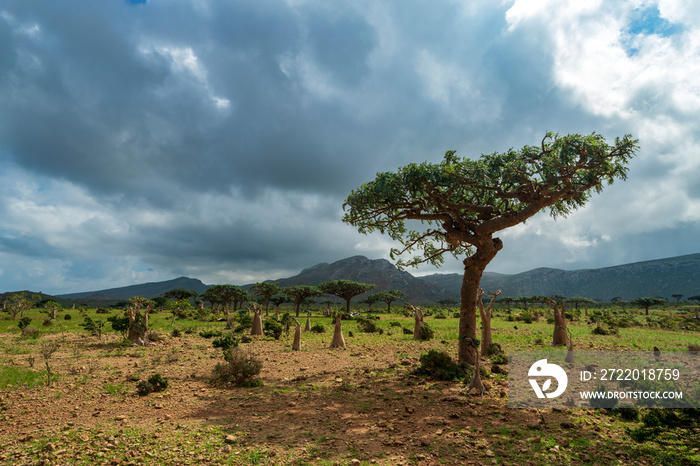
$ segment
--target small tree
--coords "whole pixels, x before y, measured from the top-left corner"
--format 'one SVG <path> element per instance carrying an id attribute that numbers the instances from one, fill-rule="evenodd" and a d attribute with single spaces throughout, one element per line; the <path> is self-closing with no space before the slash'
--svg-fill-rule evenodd
<path id="1" fill-rule="evenodd" d="M 300 351 L 301 347 L 301 325 L 299 321 L 295 318 L 294 320 L 296 324 L 295 330 L 294 341 L 293 339 L 292 350 L 295 351 Z"/>
<path id="2" fill-rule="evenodd" d="M 645 315 L 649 315 L 649 307 L 656 305 L 665 305 L 667 302 L 665 298 L 659 297 L 640 297 L 635 299 L 629 302 L 631 304 L 645 308 Z"/>
<path id="3" fill-rule="evenodd" d="M 549 132 L 538 146 L 526 146 L 522 149 L 484 155 L 480 159 L 458 158 L 453 151 L 448 151 L 441 163 L 410 164 L 394 172 L 378 173 L 375 180 L 364 184 L 349 195 L 343 206 L 347 212 L 343 220 L 357 227 L 360 233 L 382 232 L 402 244 L 403 249 L 391 249 L 391 257 L 418 250 L 420 254 L 407 261 L 397 261 L 399 266 L 429 263 L 438 266 L 444 262 L 444 255 L 465 256 L 461 295 L 458 354 L 460 363 L 473 364 L 476 356 L 476 310 L 477 292 L 485 268 L 503 247 L 503 243 L 496 233 L 524 222 L 547 207 L 554 217 L 564 216 L 587 203 L 591 191 L 602 192 L 603 183 L 626 178 L 627 164 L 637 150 L 637 142 L 628 135 L 609 146 L 599 134 L 558 136 Z M 419 230 L 410 230 L 406 225 L 407 220 L 421 226 Z"/>
<path id="4" fill-rule="evenodd" d="M 294 305 L 295 316 L 299 318 L 300 306 L 304 300 L 311 297 L 319 296 L 324 293 L 316 286 L 304 285 L 297 285 L 293 286 L 285 287 L 282 291 L 283 294 L 287 296 L 293 301 Z"/>
<path id="5" fill-rule="evenodd" d="M 126 311 L 129 318 L 129 328 L 127 337 L 134 345 L 141 346 L 146 346 L 149 342 L 147 334 L 148 330 L 149 314 L 155 304 L 153 301 L 143 297 L 134 297 L 129 300 L 130 304 Z"/>
<path id="6" fill-rule="evenodd" d="M 181 299 L 176 301 L 170 301 L 167 303 L 167 307 L 172 313 L 171 327 L 173 327 L 176 318 L 181 319 L 186 319 L 192 316 L 194 309 L 190 303 L 189 298 L 185 297 Z"/>
<path id="7" fill-rule="evenodd" d="M 240 305 L 250 299 L 250 294 L 243 287 L 227 284 L 221 285 L 214 285 L 208 288 L 202 296 L 206 300 L 212 303 L 212 310 L 215 303 L 221 305 L 225 316 L 228 321 L 228 315 L 231 304 L 233 304 L 233 312 L 235 313 L 239 305 Z"/>
<path id="8" fill-rule="evenodd" d="M 324 293 L 331 294 L 340 297 L 346 301 L 346 312 L 350 314 L 351 299 L 356 296 L 376 288 L 377 284 L 360 283 L 348 280 L 332 280 L 319 285 L 319 289 Z"/>
<path id="9" fill-rule="evenodd" d="M 382 301 L 387 304 L 387 313 L 391 313 L 391 303 L 396 300 L 402 300 L 407 298 L 407 294 L 405 292 L 398 290 L 384 290 L 369 296 L 375 297 L 378 301 Z"/>
<path id="10" fill-rule="evenodd" d="M 670 295 L 675 299 L 676 299 L 676 304 L 678 305 L 680 304 L 680 300 L 682 299 L 684 295 L 682 294 L 674 294 Z"/>
<path id="11" fill-rule="evenodd" d="M 332 348 L 341 348 L 345 349 L 346 347 L 345 341 L 342 332 L 342 321 L 341 316 L 339 313 L 336 318 L 334 333 L 330 346 Z"/>
<path id="12" fill-rule="evenodd" d="M 488 356 L 492 343 L 491 318 L 492 320 L 492 307 L 496 298 L 500 295 L 501 290 L 491 293 L 492 298 L 485 310 L 482 299 L 484 295 L 484 292 L 480 287 L 478 295 L 478 304 L 482 321 L 481 356 Z"/>
<path id="13" fill-rule="evenodd" d="M 261 299 L 261 304 L 264 306 L 266 318 L 269 314 L 269 304 L 270 300 L 274 295 L 278 293 L 280 289 L 278 283 L 266 282 L 260 282 L 251 286 L 250 289 L 253 294 Z"/>
<path id="14" fill-rule="evenodd" d="M 45 303 L 44 307 L 45 309 L 45 313 L 54 321 L 57 317 L 57 312 L 62 309 L 62 306 L 58 303 L 52 300 L 50 300 Z"/>
<path id="15" fill-rule="evenodd" d="M 567 345 L 567 328 L 565 315 L 566 309 L 563 301 L 558 303 L 557 301 L 551 298 L 544 297 L 534 298 L 539 301 L 542 301 L 548 304 L 552 307 L 554 314 L 554 318 L 553 345 L 556 346 Z"/>
<path id="16" fill-rule="evenodd" d="M 263 330 L 261 314 L 261 306 L 253 303 L 253 310 L 254 314 L 252 324 L 251 331 L 251 335 L 263 335 Z"/>
<path id="17" fill-rule="evenodd" d="M 5 310 L 10 314 L 13 319 L 19 317 L 24 317 L 24 313 L 30 310 L 35 301 L 38 297 L 38 295 L 32 295 L 30 298 L 26 292 L 25 292 L 11 294 L 6 303 Z"/>

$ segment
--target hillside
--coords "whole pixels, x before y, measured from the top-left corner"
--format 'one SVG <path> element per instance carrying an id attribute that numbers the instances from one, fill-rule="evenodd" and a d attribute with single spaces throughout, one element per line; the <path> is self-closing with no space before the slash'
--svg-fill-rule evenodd
<path id="1" fill-rule="evenodd" d="M 199 293 L 202 293 L 209 287 L 199 280 L 185 277 L 180 277 L 172 280 L 157 282 L 153 282 L 109 289 L 60 295 L 57 295 L 61 298 L 80 301 L 96 301 L 127 300 L 135 296 L 142 296 L 150 299 L 157 297 L 170 290 L 178 288 L 190 289 Z"/>
<path id="2" fill-rule="evenodd" d="M 581 296 L 608 301 L 616 296 L 626 300 L 642 296 L 659 296 L 670 299 L 672 294 L 683 294 L 685 298 L 700 295 L 700 254 L 681 256 L 596 269 L 568 270 L 540 268 L 517 274 L 484 273 L 481 287 L 487 290 L 502 289 L 502 295 L 510 297 L 560 294 L 566 296 Z M 282 287 L 301 284 L 316 285 L 328 280 L 343 279 L 378 284 L 377 290 L 396 289 L 406 292 L 413 303 L 434 302 L 443 298 L 459 299 L 462 276 L 458 274 L 434 274 L 416 278 L 408 272 L 399 270 L 390 262 L 384 259 L 371 260 L 363 256 L 354 256 L 331 263 L 321 263 L 305 269 L 295 276 L 276 280 Z M 126 300 L 134 296 L 156 297 L 169 290 L 176 288 L 186 288 L 202 293 L 209 287 L 197 279 L 180 277 L 176 279 L 160 282 L 154 282 L 110 289 L 68 294 L 57 296 L 62 299 L 93 303 Z"/>
<path id="3" fill-rule="evenodd" d="M 418 303 L 425 302 L 431 302 L 442 298 L 442 294 L 438 288 L 404 271 L 400 271 L 390 262 L 384 259 L 371 260 L 363 256 L 354 256 L 331 263 L 321 263 L 303 270 L 297 275 L 284 279 L 275 280 L 281 287 L 296 285 L 317 285 L 328 280 L 344 279 L 359 282 L 377 284 L 377 289 L 372 292 L 390 289 L 396 289 L 406 292 L 410 301 Z"/>
<path id="4" fill-rule="evenodd" d="M 584 269 L 571 271 L 549 268 L 538 268 L 518 274 L 485 273 L 480 286 L 486 290 L 502 289 L 502 296 L 527 296 L 560 294 L 566 296 L 581 296 L 608 301 L 616 296 L 626 300 L 642 296 L 659 296 L 670 299 L 672 294 L 681 294 L 687 297 L 700 295 L 700 253 L 682 256 L 634 263 L 597 269 Z M 435 274 L 420 278 L 435 286 L 445 290 L 447 296 L 458 300 L 461 281 L 461 274 Z"/>

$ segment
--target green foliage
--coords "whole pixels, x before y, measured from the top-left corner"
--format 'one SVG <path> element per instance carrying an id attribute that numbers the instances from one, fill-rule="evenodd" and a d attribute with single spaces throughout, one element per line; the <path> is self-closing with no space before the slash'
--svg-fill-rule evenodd
<path id="1" fill-rule="evenodd" d="M 420 366 L 414 372 L 414 374 L 432 377 L 432 379 L 449 381 L 461 379 L 465 377 L 467 366 L 455 363 L 452 359 L 446 352 L 432 349 L 420 356 Z"/>
<path id="2" fill-rule="evenodd" d="M 113 331 L 120 333 L 126 338 L 127 333 L 129 328 L 129 316 L 124 316 L 115 315 L 107 318 L 107 320 L 111 325 Z"/>
<path id="3" fill-rule="evenodd" d="M 214 370 L 214 381 L 220 383 L 232 383 L 238 385 L 250 386 L 253 378 L 259 374 L 262 368 L 262 362 L 241 348 L 234 347 L 224 351 L 224 358 L 227 364 L 217 364 Z"/>
<path id="4" fill-rule="evenodd" d="M 31 318 L 25 316 L 18 320 L 17 326 L 23 331 L 26 328 L 28 327 L 32 320 L 31 319 Z"/>
<path id="5" fill-rule="evenodd" d="M 84 316 L 84 322 L 79 325 L 89 332 L 92 335 L 101 338 L 104 325 L 104 321 L 98 320 L 94 320 L 88 316 Z"/>
<path id="6" fill-rule="evenodd" d="M 279 339 L 282 334 L 284 330 L 282 324 L 273 319 L 266 319 L 263 324 L 263 331 L 265 335 L 272 336 L 275 340 L 279 340 Z"/>
<path id="7" fill-rule="evenodd" d="M 688 444 L 697 446 L 700 442 L 700 432 L 697 427 L 700 425 L 700 409 L 690 408 L 688 409 L 650 409 L 643 414 L 642 419 L 642 425 L 637 428 L 626 430 L 631 438 L 638 442 L 655 441 L 664 443 L 670 440 L 677 442 L 687 442 Z"/>
<path id="8" fill-rule="evenodd" d="M 333 280 L 331 281 L 325 282 L 319 285 L 319 289 L 324 293 L 335 295 L 345 300 L 347 304 L 346 312 L 350 310 L 350 302 L 353 297 L 376 288 L 377 284 L 360 283 L 349 280 Z"/>
<path id="9" fill-rule="evenodd" d="M 426 341 L 431 340 L 434 336 L 434 330 L 426 323 L 425 323 L 419 328 L 418 335 L 418 339 L 422 341 Z M 412 333 L 414 332 L 409 332 Z"/>
<path id="10" fill-rule="evenodd" d="M 526 146 L 519 150 L 483 155 L 478 159 L 457 157 L 454 151 L 448 151 L 441 163 L 408 164 L 394 172 L 378 173 L 375 179 L 352 192 L 343 205 L 346 212 L 343 221 L 357 227 L 359 232 L 365 234 L 375 231 L 386 234 L 403 245 L 403 249 L 391 249 L 392 258 L 405 252 L 420 251 L 419 255 L 407 261 L 399 261 L 398 266 L 413 265 L 425 262 L 438 266 L 444 262 L 444 253 L 451 253 L 456 257 L 469 254 L 469 238 L 477 230 L 488 235 L 522 222 L 547 206 L 554 217 L 563 216 L 584 205 L 590 199 L 590 191 L 601 192 L 603 183 L 612 184 L 615 179 L 626 179 L 627 165 L 639 146 L 629 135 L 616 139 L 613 146 L 607 144 L 602 136 L 594 133 L 585 137 L 577 134 L 564 136 L 548 133 L 539 146 Z M 428 227 L 421 231 L 409 230 L 406 220 L 418 220 Z"/>
<path id="11" fill-rule="evenodd" d="M 375 321 L 371 319 L 363 318 L 357 318 L 358 326 L 360 330 L 366 333 L 374 333 L 380 330 Z"/>
<path id="12" fill-rule="evenodd" d="M 325 326 L 321 324 L 318 323 L 311 326 L 310 331 L 314 333 L 325 333 Z"/>
<path id="13" fill-rule="evenodd" d="M 208 339 L 216 336 L 219 337 L 223 335 L 223 332 L 216 330 L 208 329 L 198 332 L 200 337 Z"/>
<path id="14" fill-rule="evenodd" d="M 224 351 L 234 347 L 238 347 L 239 341 L 232 333 L 228 333 L 225 335 L 220 337 L 213 340 L 211 345 L 215 348 L 220 348 Z"/>
<path id="15" fill-rule="evenodd" d="M 491 363 L 495 365 L 504 365 L 508 364 L 508 358 L 506 354 L 502 352 L 501 353 L 493 354 L 490 358 Z"/>
<path id="16" fill-rule="evenodd" d="M 161 374 L 155 374 L 146 381 L 141 381 L 137 386 L 137 393 L 141 396 L 145 396 L 151 393 L 164 391 L 168 386 L 169 384 L 167 380 L 162 378 Z"/>

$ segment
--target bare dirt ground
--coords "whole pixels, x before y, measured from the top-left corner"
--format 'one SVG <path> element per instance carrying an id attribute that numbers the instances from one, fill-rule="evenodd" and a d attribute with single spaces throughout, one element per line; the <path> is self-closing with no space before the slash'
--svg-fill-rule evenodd
<path id="1" fill-rule="evenodd" d="M 118 346 L 120 338 L 109 334 L 102 339 L 69 333 L 63 340 L 59 335 L 45 337 L 58 339 L 61 348 L 49 359 L 52 371 L 60 377 L 50 387 L 12 388 L 0 394 L 0 464 L 424 464 L 652 464 L 653 459 L 632 443 L 609 418 L 590 410 L 538 411 L 507 408 L 507 378 L 490 378 L 486 382 L 490 389 L 484 397 L 465 394 L 465 383 L 435 382 L 409 374 L 418 363 L 420 353 L 436 347 L 455 355 L 457 343 L 444 341 L 416 342 L 408 340 L 370 341 L 346 336 L 348 350 L 327 349 L 330 335 L 303 337 L 302 352 L 291 352 L 291 336 L 277 341 L 262 338 L 243 345 L 263 361 L 262 387 L 215 387 L 209 382 L 214 366 L 222 360 L 221 350 L 212 347 L 211 342 L 194 334 L 164 340 L 145 348 Z M 170 383 L 166 391 L 141 397 L 136 394 L 137 382 L 159 372 Z M 32 356 L 36 372 L 44 368 L 44 360 L 36 353 L 10 354 L 5 364 L 28 367 Z M 18 337 L 7 334 L 0 336 L 9 348 Z"/>

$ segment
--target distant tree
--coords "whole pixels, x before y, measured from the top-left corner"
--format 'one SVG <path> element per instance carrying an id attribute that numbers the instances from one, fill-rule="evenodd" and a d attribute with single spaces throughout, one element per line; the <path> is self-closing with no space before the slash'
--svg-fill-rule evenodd
<path id="1" fill-rule="evenodd" d="M 300 306 L 304 300 L 308 298 L 322 295 L 323 293 L 318 287 L 307 285 L 294 285 L 282 289 L 282 293 L 287 296 L 293 301 L 294 305 L 295 316 L 299 318 Z"/>
<path id="2" fill-rule="evenodd" d="M 270 302 L 274 304 L 275 305 L 275 309 L 278 310 L 280 305 L 287 303 L 292 302 L 290 298 L 282 293 L 281 291 L 270 298 Z"/>
<path id="3" fill-rule="evenodd" d="M 407 294 L 405 292 L 398 290 L 385 290 L 375 293 L 369 296 L 374 296 L 378 301 L 382 301 L 387 304 L 387 313 L 391 313 L 391 303 L 396 300 L 402 300 L 407 298 Z"/>
<path id="4" fill-rule="evenodd" d="M 667 303 L 667 299 L 660 297 L 641 297 L 631 300 L 630 304 L 643 307 L 645 310 L 645 314 L 649 316 L 649 307 L 656 305 L 663 305 Z"/>
<path id="5" fill-rule="evenodd" d="M 460 362 L 473 366 L 478 349 L 476 343 L 476 305 L 478 288 L 485 268 L 503 247 L 501 239 L 493 236 L 500 231 L 520 224 L 548 207 L 553 217 L 564 216 L 587 203 L 592 191 L 601 193 L 603 184 L 626 178 L 627 164 L 637 150 L 637 142 L 628 135 L 609 146 L 599 134 L 558 136 L 549 132 L 538 146 L 526 146 L 522 149 L 484 155 L 479 159 L 459 158 L 450 150 L 440 163 L 409 164 L 395 172 L 378 173 L 375 180 L 364 184 L 348 196 L 342 208 L 349 209 L 343 220 L 357 227 L 360 233 L 381 232 L 401 243 L 404 249 L 391 249 L 391 257 L 418 250 L 422 253 L 406 261 L 397 261 L 399 266 L 429 263 L 438 266 L 444 262 L 444 255 L 465 256 L 461 295 L 458 354 Z M 405 221 L 416 221 L 421 230 L 409 230 Z"/>
<path id="6" fill-rule="evenodd" d="M 172 299 L 176 301 L 180 301 L 185 299 L 190 300 L 191 298 L 195 298 L 200 295 L 195 291 L 189 289 L 181 288 L 177 288 L 168 291 L 162 294 L 163 298 Z"/>
<path id="7" fill-rule="evenodd" d="M 684 295 L 682 294 L 674 294 L 670 295 L 675 299 L 676 299 L 676 304 L 679 305 L 680 301 Z"/>
<path id="8" fill-rule="evenodd" d="M 215 303 L 221 305 L 225 316 L 227 316 L 232 303 L 234 314 L 237 309 L 238 305 L 246 301 L 250 298 L 250 294 L 243 287 L 227 284 L 221 285 L 213 285 L 206 290 L 202 297 L 213 305 Z"/>
<path id="9" fill-rule="evenodd" d="M 614 304 L 623 299 L 621 298 L 623 297 L 621 297 L 617 296 L 619 297 L 614 297 L 609 301 Z"/>
<path id="10" fill-rule="evenodd" d="M 332 280 L 319 285 L 319 289 L 324 293 L 335 295 L 346 301 L 346 311 L 350 313 L 351 299 L 356 296 L 376 288 L 377 284 L 360 283 L 348 280 Z"/>
<path id="11" fill-rule="evenodd" d="M 49 317 L 50 318 L 54 320 L 57 318 L 57 312 L 62 309 L 62 306 L 58 303 L 52 300 L 48 301 L 44 303 L 45 312 Z"/>
<path id="12" fill-rule="evenodd" d="M 10 314 L 13 319 L 18 317 L 20 318 L 24 317 L 24 313 L 30 310 L 34 304 L 40 297 L 40 295 L 29 295 L 25 292 L 21 292 L 19 293 L 15 293 L 10 295 L 6 302 L 5 310 Z"/>
<path id="13" fill-rule="evenodd" d="M 438 299 L 437 303 L 444 307 L 448 307 L 447 308 L 455 306 L 459 304 L 459 301 L 456 300 L 451 298 L 444 298 L 439 300 Z"/>
<path id="14" fill-rule="evenodd" d="M 373 305 L 376 304 L 379 300 L 376 293 L 370 295 L 359 301 L 360 304 L 364 304 L 368 305 L 369 311 L 373 313 Z"/>
<path id="15" fill-rule="evenodd" d="M 575 309 L 578 310 L 579 305 L 583 304 L 588 306 L 597 305 L 598 303 L 592 299 L 584 297 L 578 296 L 574 297 L 565 299 L 565 302 L 573 304 Z"/>
<path id="16" fill-rule="evenodd" d="M 700 295 L 696 295 L 698 296 L 693 296 L 688 298 L 688 300 L 690 300 L 697 301 L 700 305 Z"/>
<path id="17" fill-rule="evenodd" d="M 266 316 L 270 315 L 269 314 L 269 303 L 272 296 L 278 293 L 280 289 L 278 283 L 266 282 L 261 282 L 251 285 L 250 290 L 253 294 L 261 299 L 261 303 L 264 307 Z"/>
<path id="18" fill-rule="evenodd" d="M 501 302 L 506 303 L 508 310 L 511 311 L 511 306 L 513 302 L 516 302 L 517 298 L 511 297 L 504 297 L 499 300 L 499 302 Z"/>
<path id="19" fill-rule="evenodd" d="M 192 313 L 194 312 L 194 309 L 190 303 L 189 298 L 183 298 L 176 301 L 169 301 L 166 305 L 167 307 L 172 313 L 171 327 L 174 326 L 175 319 L 186 319 L 192 317 Z"/>
<path id="20" fill-rule="evenodd" d="M 155 304 L 154 308 L 162 310 L 165 306 L 168 301 L 168 299 L 162 296 L 159 296 L 152 299 Z"/>

